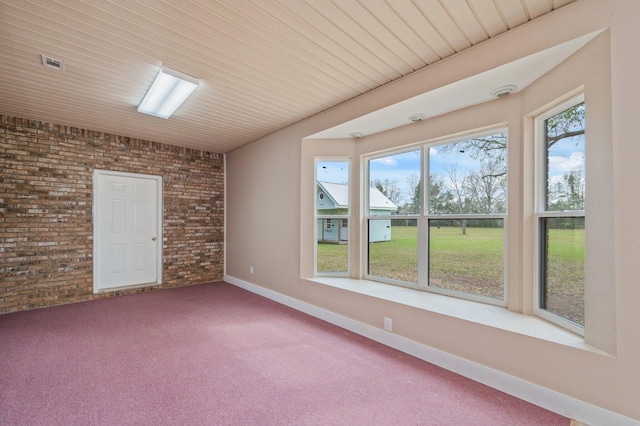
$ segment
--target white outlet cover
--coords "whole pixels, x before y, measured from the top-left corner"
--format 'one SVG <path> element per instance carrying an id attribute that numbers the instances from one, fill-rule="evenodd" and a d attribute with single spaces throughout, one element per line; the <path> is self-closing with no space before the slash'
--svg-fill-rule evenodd
<path id="1" fill-rule="evenodd" d="M 384 317 L 384 329 L 388 331 L 392 331 L 392 319 L 387 317 Z"/>

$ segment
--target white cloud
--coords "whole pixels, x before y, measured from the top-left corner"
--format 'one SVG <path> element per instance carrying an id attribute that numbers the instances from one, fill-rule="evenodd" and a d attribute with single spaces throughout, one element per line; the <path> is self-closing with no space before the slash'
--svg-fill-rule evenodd
<path id="1" fill-rule="evenodd" d="M 394 166 L 398 165 L 398 163 L 396 159 L 392 157 L 386 157 L 382 158 L 378 158 L 371 161 L 377 163 L 382 164 L 388 166 Z"/>
<path id="2" fill-rule="evenodd" d="M 549 156 L 549 172 L 550 176 L 554 176 L 561 175 L 565 174 L 574 170 L 584 170 L 584 152 L 572 152 L 569 157 L 563 156 Z"/>

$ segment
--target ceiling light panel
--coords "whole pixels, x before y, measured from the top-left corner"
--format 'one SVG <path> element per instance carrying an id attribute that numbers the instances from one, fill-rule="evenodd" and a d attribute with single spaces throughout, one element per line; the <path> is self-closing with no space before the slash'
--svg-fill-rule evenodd
<path id="1" fill-rule="evenodd" d="M 145 96 L 137 108 L 139 112 L 148 114 L 167 119 L 172 115 L 175 111 L 199 85 L 198 80 L 190 76 L 168 68 L 162 67 Z"/>

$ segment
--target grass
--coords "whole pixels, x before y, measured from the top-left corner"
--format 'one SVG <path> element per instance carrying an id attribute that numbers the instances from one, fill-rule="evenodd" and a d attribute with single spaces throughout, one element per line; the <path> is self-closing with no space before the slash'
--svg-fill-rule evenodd
<path id="1" fill-rule="evenodd" d="M 318 272 L 344 272 L 348 271 L 348 244 L 324 243 L 318 243 L 317 252 Z"/>
<path id="2" fill-rule="evenodd" d="M 584 326 L 584 237 L 585 233 L 583 229 L 569 229 L 563 230 L 553 229 L 549 231 L 548 244 L 547 285 L 545 297 L 547 310 Z"/>
<path id="3" fill-rule="evenodd" d="M 417 246 L 417 227 L 405 226 L 392 226 L 391 237 L 392 241 L 369 243 L 369 272 L 371 275 L 394 279 L 408 282 L 417 283 L 418 269 Z"/>
<path id="4" fill-rule="evenodd" d="M 503 285 L 504 257 L 504 233 L 502 228 L 467 228 L 464 236 L 459 227 L 430 227 L 429 257 L 429 285 L 432 286 L 495 298 L 502 298 L 504 293 Z"/>
<path id="5" fill-rule="evenodd" d="M 430 228 L 429 255 L 429 286 L 437 287 L 496 298 L 503 298 L 504 250 L 504 236 L 502 228 L 468 228 L 463 236 L 459 227 L 432 227 Z M 547 301 L 547 310 L 583 325 L 584 281 L 584 230 L 562 229 L 551 229 L 549 233 L 549 249 Z M 416 283 L 418 275 L 417 240 L 417 227 L 392 226 L 392 241 L 371 243 L 369 249 L 369 274 L 376 276 Z M 327 244 L 318 244 L 318 271 L 347 271 L 347 245 Z"/>

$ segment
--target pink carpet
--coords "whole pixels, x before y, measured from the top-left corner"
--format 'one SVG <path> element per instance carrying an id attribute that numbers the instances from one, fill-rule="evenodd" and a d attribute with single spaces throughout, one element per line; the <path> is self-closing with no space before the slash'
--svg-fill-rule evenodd
<path id="1" fill-rule="evenodd" d="M 226 283 L 213 283 L 4 315 L 0 315 L 0 425 L 419 425 L 568 425 L 570 420 L 263 298 Z"/>

